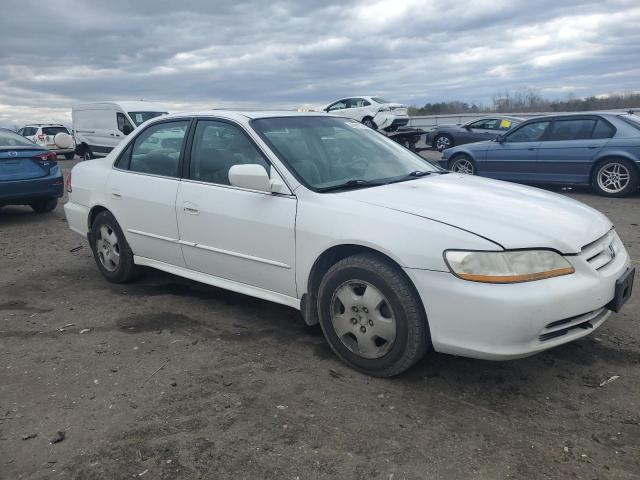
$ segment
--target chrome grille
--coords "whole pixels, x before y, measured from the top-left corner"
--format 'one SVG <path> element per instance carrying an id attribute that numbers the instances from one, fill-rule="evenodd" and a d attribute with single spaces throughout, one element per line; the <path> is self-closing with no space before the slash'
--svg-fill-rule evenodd
<path id="1" fill-rule="evenodd" d="M 622 244 L 615 230 L 611 229 L 607 234 L 593 242 L 584 246 L 581 251 L 580 256 L 586 260 L 594 269 L 599 270 L 613 261 L 620 252 L 622 247 Z"/>

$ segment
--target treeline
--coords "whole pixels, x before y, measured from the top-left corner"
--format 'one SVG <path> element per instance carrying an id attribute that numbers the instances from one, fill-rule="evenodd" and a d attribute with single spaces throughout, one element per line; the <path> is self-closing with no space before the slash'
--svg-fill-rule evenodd
<path id="1" fill-rule="evenodd" d="M 413 106 L 409 107 L 409 115 L 431 115 L 467 113 L 488 113 L 553 112 L 603 110 L 609 109 L 640 108 L 640 93 L 613 94 L 599 97 L 594 96 L 579 98 L 572 94 L 561 100 L 552 100 L 544 98 L 535 90 L 526 90 L 513 92 L 507 91 L 492 98 L 491 104 L 488 105 L 455 101 L 432 103 L 428 103 L 421 107 Z"/>

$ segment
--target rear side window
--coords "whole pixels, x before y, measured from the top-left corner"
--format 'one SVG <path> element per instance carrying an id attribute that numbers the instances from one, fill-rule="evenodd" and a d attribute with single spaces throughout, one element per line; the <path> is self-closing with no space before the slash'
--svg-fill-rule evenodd
<path id="1" fill-rule="evenodd" d="M 594 139 L 611 138 L 615 133 L 615 128 L 607 122 L 601 119 L 598 119 L 595 127 L 593 131 L 592 138 Z"/>
<path id="2" fill-rule="evenodd" d="M 592 132 L 596 123 L 595 119 L 574 119 L 570 120 L 556 120 L 553 125 L 548 135 L 547 140 L 552 141 L 579 140 L 584 139 L 591 139 Z"/>
<path id="3" fill-rule="evenodd" d="M 68 134 L 69 133 L 66 127 L 60 126 L 57 126 L 53 127 L 42 127 L 42 132 L 44 135 L 48 135 L 53 136 L 59 133 L 64 133 Z"/>
<path id="4" fill-rule="evenodd" d="M 539 141 L 550 123 L 550 121 L 538 121 L 523 125 L 523 126 L 515 130 L 505 138 L 507 142 L 530 142 Z"/>
<path id="5" fill-rule="evenodd" d="M 130 171 L 170 177 L 178 177 L 178 169 L 180 157 L 189 124 L 189 121 L 177 121 L 175 122 L 166 122 L 153 125 L 147 128 L 135 139 L 128 162 Z M 119 164 L 126 163 L 122 159 L 118 163 L 119 168 L 124 168 Z"/>
<path id="6" fill-rule="evenodd" d="M 39 128 L 33 127 L 25 127 L 22 131 L 21 135 L 22 134 L 24 136 L 32 136 L 36 134 L 38 129 Z"/>

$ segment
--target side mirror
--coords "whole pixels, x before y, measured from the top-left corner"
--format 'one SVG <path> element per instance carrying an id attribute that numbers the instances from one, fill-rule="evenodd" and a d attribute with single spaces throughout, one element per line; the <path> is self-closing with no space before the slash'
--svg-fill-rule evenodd
<path id="1" fill-rule="evenodd" d="M 495 140 L 496 142 L 500 143 L 504 143 L 505 141 L 505 136 L 503 135 L 498 135 Z"/>
<path id="2" fill-rule="evenodd" d="M 239 165 L 233 165 L 229 171 L 229 180 L 231 185 L 242 188 L 266 192 L 272 192 L 272 188 L 271 181 L 267 172 L 263 166 L 258 164 L 241 164 Z"/>
<path id="3" fill-rule="evenodd" d="M 471 126 L 469 125 L 463 125 L 463 129 L 464 127 L 467 131 L 471 131 Z"/>
<path id="4" fill-rule="evenodd" d="M 124 135 L 128 135 L 133 131 L 133 127 L 131 125 L 125 124 L 122 129 L 122 131 Z"/>

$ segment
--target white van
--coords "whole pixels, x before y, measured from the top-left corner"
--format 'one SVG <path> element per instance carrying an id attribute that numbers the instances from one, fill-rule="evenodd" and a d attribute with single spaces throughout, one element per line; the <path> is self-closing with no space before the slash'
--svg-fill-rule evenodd
<path id="1" fill-rule="evenodd" d="M 76 142 L 76 152 L 84 159 L 106 156 L 118 143 L 138 126 L 147 120 L 168 113 L 167 108 L 159 104 L 143 101 L 120 101 L 116 102 L 100 102 L 72 105 L 72 114 L 73 130 Z"/>

